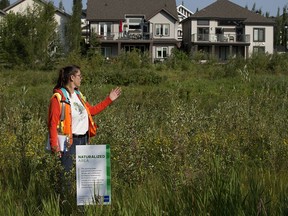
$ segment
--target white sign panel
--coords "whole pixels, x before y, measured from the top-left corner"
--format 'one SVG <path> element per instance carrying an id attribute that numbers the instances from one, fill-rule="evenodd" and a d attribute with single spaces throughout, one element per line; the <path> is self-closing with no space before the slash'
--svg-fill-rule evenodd
<path id="1" fill-rule="evenodd" d="M 110 145 L 76 145 L 76 170 L 77 192 L 77 205 L 84 205 L 107 204 L 111 204 L 111 180 L 110 157 Z"/>

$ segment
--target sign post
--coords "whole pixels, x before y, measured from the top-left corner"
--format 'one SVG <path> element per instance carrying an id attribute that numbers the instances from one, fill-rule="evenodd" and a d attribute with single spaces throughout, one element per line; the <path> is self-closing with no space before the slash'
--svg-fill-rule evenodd
<path id="1" fill-rule="evenodd" d="M 77 193 L 77 205 L 86 205 L 107 204 L 111 204 L 111 180 L 110 157 L 110 145 L 76 145 L 76 171 Z"/>

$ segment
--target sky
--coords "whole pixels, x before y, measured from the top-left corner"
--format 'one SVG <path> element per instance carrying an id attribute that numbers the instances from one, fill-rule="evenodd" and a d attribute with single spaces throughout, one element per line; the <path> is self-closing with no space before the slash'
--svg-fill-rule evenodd
<path id="1" fill-rule="evenodd" d="M 282 14 L 282 11 L 284 6 L 288 6 L 288 0 L 229 0 L 243 7 L 248 7 L 248 9 L 252 9 L 252 8 L 255 2 L 256 10 L 262 9 L 261 10 L 263 14 L 264 13 L 269 12 L 270 16 L 276 16 L 278 11 L 278 8 L 280 8 L 280 14 Z M 198 9 L 199 10 L 200 10 L 216 1 L 217 0 L 176 0 L 176 5 L 180 5 L 183 1 L 185 7 L 194 12 Z M 72 0 L 62 0 L 66 12 L 71 13 L 72 9 Z M 52 0 L 57 8 L 59 5 L 59 0 Z M 86 8 L 87 0 L 82 0 L 83 8 Z M 17 0 L 10 0 L 11 4 L 15 2 Z"/>

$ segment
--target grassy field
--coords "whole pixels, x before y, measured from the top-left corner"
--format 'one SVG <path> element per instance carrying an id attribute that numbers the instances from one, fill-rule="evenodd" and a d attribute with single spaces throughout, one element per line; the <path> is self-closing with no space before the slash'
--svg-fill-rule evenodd
<path id="1" fill-rule="evenodd" d="M 83 209 L 76 208 L 75 188 L 59 196 L 59 172 L 61 168 L 58 159 L 43 151 L 47 135 L 46 121 L 48 105 L 57 76 L 57 71 L 39 71 L 1 70 L 0 75 L 0 140 L 1 144 L 0 159 L 0 215 L 186 215 L 288 215 L 288 176 L 287 172 L 288 142 L 287 124 L 288 114 L 288 101 L 287 56 L 256 57 L 248 61 L 240 60 L 232 60 L 226 64 L 198 64 L 181 59 L 171 60 L 164 64 L 151 65 L 123 56 L 124 60 L 117 62 L 103 62 L 74 59 L 73 62 L 81 66 L 84 79 L 81 90 L 93 105 L 103 99 L 116 84 L 123 88 L 122 96 L 95 119 L 99 126 L 98 135 L 92 139 L 92 144 L 111 144 L 112 192 L 112 206 L 87 206 Z M 123 61 L 129 59 L 133 62 Z"/>

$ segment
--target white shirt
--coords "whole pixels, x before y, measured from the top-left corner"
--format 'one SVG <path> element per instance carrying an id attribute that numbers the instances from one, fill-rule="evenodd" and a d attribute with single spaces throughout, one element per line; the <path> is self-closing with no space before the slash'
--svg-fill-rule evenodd
<path id="1" fill-rule="evenodd" d="M 82 135 L 86 133 L 88 130 L 88 123 L 89 125 L 88 118 L 88 114 L 85 108 L 75 92 L 69 97 L 71 106 L 72 122 L 72 134 Z"/>

